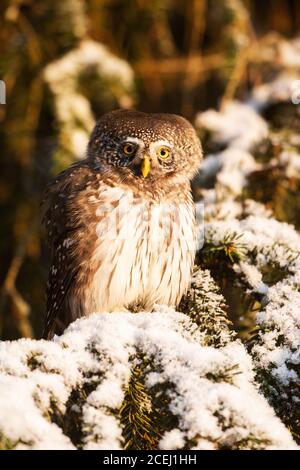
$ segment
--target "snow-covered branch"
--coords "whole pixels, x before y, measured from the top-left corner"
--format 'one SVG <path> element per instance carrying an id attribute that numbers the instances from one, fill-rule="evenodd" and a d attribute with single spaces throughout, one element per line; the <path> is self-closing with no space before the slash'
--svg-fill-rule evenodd
<path id="1" fill-rule="evenodd" d="M 70 449 L 74 448 L 95 449 L 111 449 L 130 448 L 129 430 L 135 428 L 134 447 L 169 449 L 183 448 L 200 449 L 291 449 L 296 447 L 289 432 L 275 415 L 273 410 L 258 391 L 254 381 L 251 359 L 240 341 L 230 341 L 224 346 L 217 349 L 205 345 L 205 334 L 185 314 L 158 308 L 156 313 L 127 313 L 97 314 L 73 323 L 62 336 L 52 342 L 28 340 L 2 343 L 0 351 L 0 431 L 2 448 L 25 449 Z M 135 410 L 133 421 L 128 414 Z"/>

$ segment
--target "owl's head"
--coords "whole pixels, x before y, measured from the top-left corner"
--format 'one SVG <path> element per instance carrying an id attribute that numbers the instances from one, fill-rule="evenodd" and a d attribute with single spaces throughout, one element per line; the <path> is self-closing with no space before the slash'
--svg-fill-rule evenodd
<path id="1" fill-rule="evenodd" d="M 197 171 L 202 154 L 200 142 L 192 125 L 182 117 L 172 114 L 151 114 L 130 110 L 117 110 L 104 115 L 97 123 L 92 133 L 88 147 L 88 158 L 97 164 L 106 167 L 117 167 L 126 173 L 130 173 L 138 178 L 150 180 L 164 178 L 169 178 L 173 176 L 191 179 Z"/>

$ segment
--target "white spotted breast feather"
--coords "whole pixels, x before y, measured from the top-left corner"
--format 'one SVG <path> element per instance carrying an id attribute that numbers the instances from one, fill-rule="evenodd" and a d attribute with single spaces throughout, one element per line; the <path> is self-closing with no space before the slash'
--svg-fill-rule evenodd
<path id="1" fill-rule="evenodd" d="M 189 284 L 195 251 L 194 209 L 191 199 L 182 203 L 177 204 L 167 201 L 163 203 L 155 203 L 144 198 L 135 197 L 132 191 L 126 188 L 112 188 L 108 187 L 98 196 L 110 202 L 98 207 L 96 215 L 98 221 L 96 227 L 97 239 L 91 262 L 98 267 L 93 278 L 91 287 L 84 297 L 84 304 L 79 307 L 86 312 L 113 311 L 120 311 L 129 309 L 150 310 L 157 304 L 177 305 Z M 72 307 L 76 309 L 76 300 Z"/>

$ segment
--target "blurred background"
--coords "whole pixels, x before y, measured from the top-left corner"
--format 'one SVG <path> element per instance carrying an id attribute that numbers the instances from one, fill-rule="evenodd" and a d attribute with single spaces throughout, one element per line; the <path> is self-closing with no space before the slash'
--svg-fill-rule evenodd
<path id="1" fill-rule="evenodd" d="M 295 0 L 153 0 L 2 0 L 0 8 L 0 79 L 6 83 L 6 105 L 0 105 L 0 141 L 1 147 L 0 197 L 1 211 L 0 238 L 0 338 L 40 337 L 44 315 L 44 297 L 48 260 L 40 218 L 40 204 L 42 191 L 51 177 L 75 160 L 84 156 L 87 139 L 96 119 L 103 113 L 119 107 L 134 107 L 142 111 L 179 113 L 193 121 L 197 112 L 212 108 L 221 108 L 227 100 L 235 98 L 244 100 L 252 88 L 274 77 L 281 65 L 276 60 L 282 50 L 300 31 L 300 2 Z"/>

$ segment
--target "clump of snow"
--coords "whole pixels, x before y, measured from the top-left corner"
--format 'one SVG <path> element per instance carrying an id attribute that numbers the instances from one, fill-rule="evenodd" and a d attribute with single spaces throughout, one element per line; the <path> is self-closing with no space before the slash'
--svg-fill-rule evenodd
<path id="1" fill-rule="evenodd" d="M 168 431 L 165 433 L 160 441 L 159 448 L 162 449 L 172 449 L 174 450 L 183 448 L 185 444 L 185 437 L 183 432 L 182 432 L 178 429 L 174 429 L 170 431 Z"/>
<path id="2" fill-rule="evenodd" d="M 288 102 L 293 103 L 292 99 L 294 95 L 299 97 L 299 74 L 295 73 L 291 75 L 291 72 L 283 72 L 270 83 L 265 83 L 257 87 L 253 90 L 252 95 L 248 103 L 255 108 L 260 111 L 268 106 L 273 103 L 284 102 Z M 297 92 L 297 87 L 298 89 L 298 95 Z"/>
<path id="3" fill-rule="evenodd" d="M 244 261 L 240 261 L 238 268 L 239 268 L 241 273 L 245 276 L 246 280 L 253 290 L 255 292 L 257 292 L 264 295 L 267 293 L 268 289 L 267 285 L 262 281 L 262 274 L 257 267 L 248 263 Z"/>
<path id="4" fill-rule="evenodd" d="M 178 418 L 178 426 L 164 433 L 159 443 L 159 449 L 182 448 L 187 445 L 197 448 L 238 448 L 242 441 L 245 448 L 288 449 L 297 448 L 289 432 L 275 415 L 272 409 L 258 392 L 253 382 L 253 372 L 250 358 L 239 341 L 230 342 L 224 347 L 217 349 L 202 345 L 202 336 L 187 315 L 163 308 L 157 312 L 138 314 L 125 313 L 99 314 L 74 322 L 61 337 L 56 337 L 54 342 L 26 340 L 2 343 L 0 347 L 0 434 L 16 449 L 42 449 L 46 448 L 69 449 L 78 447 L 85 449 L 121 449 L 123 444 L 122 429 L 119 412 L 130 379 L 134 357 L 141 354 L 150 365 L 146 378 L 146 385 L 151 392 L 154 386 L 169 396 L 169 411 Z M 64 434 L 59 424 L 68 419 L 71 410 L 78 415 L 81 436 L 78 442 L 72 443 L 70 436 Z M 85 391 L 76 403 L 76 396 L 81 390 Z"/>
<path id="5" fill-rule="evenodd" d="M 11 447 L 19 449 L 75 449 L 68 437 L 64 435 L 61 429 L 44 417 L 42 411 L 37 404 L 38 395 L 47 398 L 43 396 L 43 383 L 40 387 L 34 377 L 30 380 L 15 376 L 1 374 L 0 383 L 0 409 L 1 423 L 0 427 L 1 437 L 4 436 L 7 441 L 11 442 Z"/>
<path id="6" fill-rule="evenodd" d="M 253 171 L 260 169 L 261 167 L 255 160 L 251 154 L 237 147 L 233 146 L 217 154 L 209 155 L 204 161 L 199 172 L 199 178 L 204 179 L 209 177 L 216 176 L 216 190 L 220 192 L 221 190 L 234 195 L 239 195 L 242 191 L 246 183 L 247 179 L 246 180 L 247 175 Z"/>
<path id="7" fill-rule="evenodd" d="M 247 104 L 252 107 L 257 111 L 261 111 L 272 104 L 282 102 L 289 102 L 295 104 L 299 104 L 299 89 L 300 77 L 299 73 L 300 57 L 300 42 L 299 38 L 289 41 L 276 35 L 270 34 L 270 43 L 266 42 L 260 52 L 260 57 L 270 63 L 273 63 L 277 66 L 271 76 L 275 78 L 254 87 L 251 93 Z"/>
<path id="8" fill-rule="evenodd" d="M 226 345 L 235 338 L 235 334 L 231 327 L 233 326 L 227 316 L 225 299 L 221 293 L 219 288 L 208 270 L 199 269 L 195 268 L 192 276 L 190 288 L 182 300 L 179 308 L 183 312 L 187 312 L 190 319 L 198 326 L 197 333 L 200 333 L 201 343 L 207 346 L 221 347 Z"/>
<path id="9" fill-rule="evenodd" d="M 267 136 L 268 130 L 267 123 L 255 111 L 251 106 L 235 101 L 229 101 L 224 105 L 224 109 L 220 112 L 213 110 L 206 111 L 197 115 L 195 122 L 196 128 L 203 128 L 213 133 L 212 140 L 215 142 L 226 144 L 239 149 L 248 150 L 255 144 Z"/>
<path id="10" fill-rule="evenodd" d="M 289 41 L 282 39 L 281 40 L 278 45 L 279 51 L 279 59 L 282 65 L 293 68 L 299 69 L 300 65 L 300 38 L 296 38 L 293 40 Z"/>
<path id="11" fill-rule="evenodd" d="M 284 150 L 286 151 L 281 152 L 279 156 L 279 163 L 285 167 L 285 173 L 287 177 L 292 178 L 300 178 L 300 154 L 295 151 L 290 151 Z"/>
<path id="12" fill-rule="evenodd" d="M 265 308 L 258 315 L 258 324 L 263 327 L 259 333 L 259 339 L 253 348 L 252 352 L 258 367 L 269 371 L 279 384 L 287 386 L 294 382 L 294 387 L 299 381 L 299 376 L 294 368 L 298 367 L 299 372 L 300 356 L 300 294 L 299 290 L 300 278 L 299 270 L 294 275 L 286 280 L 279 282 L 270 288 L 268 294 L 268 302 Z M 299 393 L 293 397 L 297 402 L 300 398 Z"/>
<path id="13" fill-rule="evenodd" d="M 261 165 L 256 162 L 250 151 L 253 146 L 267 136 L 268 132 L 268 128 L 267 124 L 251 106 L 234 101 L 231 101 L 226 103 L 221 113 L 214 110 L 209 110 L 197 115 L 195 122 L 196 128 L 208 130 L 211 134 L 211 138 L 213 142 L 217 142 L 227 146 L 225 150 L 206 156 L 199 172 L 198 178 L 200 182 L 208 178 L 215 177 L 216 180 L 214 191 L 218 200 L 230 195 L 235 197 L 240 194 L 247 183 L 247 175 L 252 172 L 261 168 Z"/>
<path id="14" fill-rule="evenodd" d="M 202 190 L 203 200 L 201 200 L 201 204 L 204 204 L 205 209 L 204 216 L 204 220 L 207 222 L 214 220 L 221 220 L 230 219 L 242 216 L 243 210 L 240 203 L 236 202 L 233 197 L 222 199 L 218 197 L 215 190 Z M 203 222 L 197 220 L 198 225 Z M 199 205 L 197 203 L 196 207 Z"/>
<path id="15" fill-rule="evenodd" d="M 78 82 L 84 73 L 92 71 L 100 83 L 105 83 L 105 93 L 109 93 L 118 103 L 120 107 L 128 107 L 132 105 L 132 97 L 134 86 L 134 76 L 133 71 L 127 62 L 115 56 L 103 45 L 90 39 L 83 39 L 77 48 L 72 50 L 59 59 L 46 66 L 44 76 L 54 96 L 55 110 L 60 125 L 61 137 L 60 135 L 61 145 L 77 158 L 82 158 L 85 152 L 89 136 L 95 121 L 89 100 L 79 92 Z"/>

